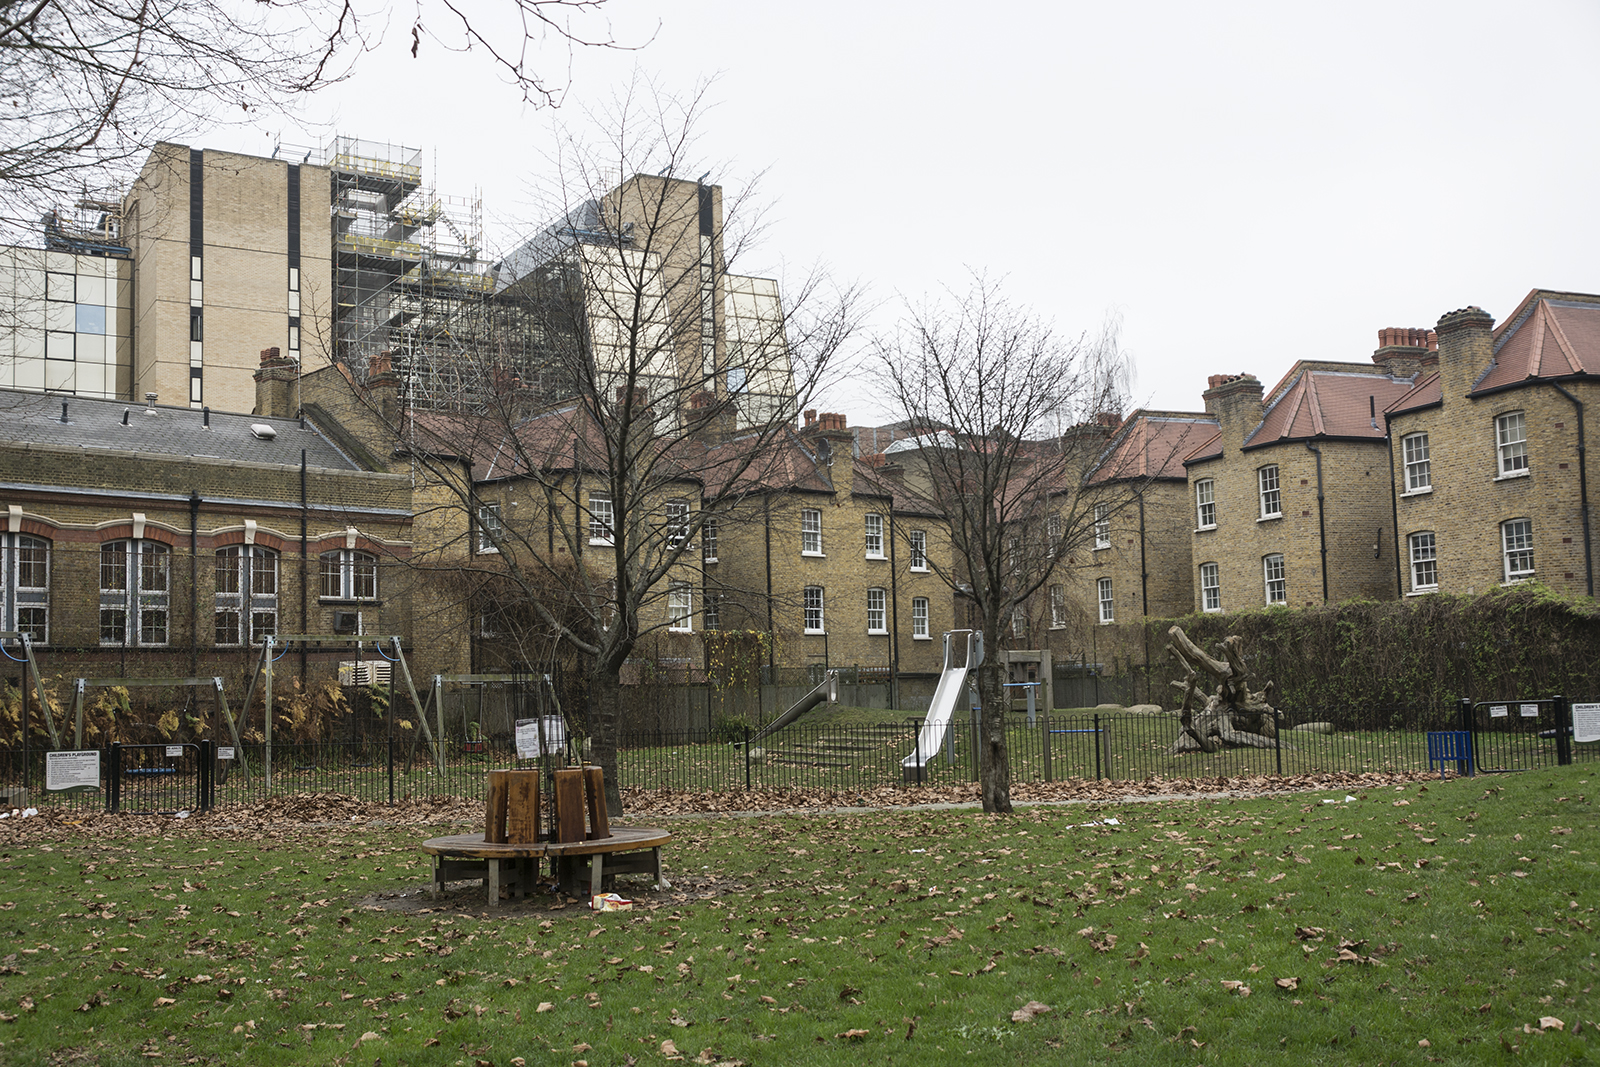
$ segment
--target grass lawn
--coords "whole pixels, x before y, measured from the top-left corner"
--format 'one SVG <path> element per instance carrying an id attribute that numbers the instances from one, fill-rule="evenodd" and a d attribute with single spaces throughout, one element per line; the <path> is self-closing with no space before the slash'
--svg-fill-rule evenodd
<path id="1" fill-rule="evenodd" d="M 52 821 L 47 838 L 20 822 L 0 827 L 0 1063 L 652 1064 L 741 1062 L 748 1065 L 1095 1062 L 1151 1064 L 1599 1062 L 1600 849 L 1592 765 L 1371 790 L 1253 799 L 1020 809 L 1013 817 L 899 811 L 676 820 L 666 855 L 673 892 L 639 892 L 641 909 L 607 915 L 545 901 L 488 908 L 475 885 L 436 905 L 416 898 L 429 872 L 414 843 L 443 830 L 356 824 L 225 829 L 227 810 L 179 823 L 86 816 L 84 831 Z"/>

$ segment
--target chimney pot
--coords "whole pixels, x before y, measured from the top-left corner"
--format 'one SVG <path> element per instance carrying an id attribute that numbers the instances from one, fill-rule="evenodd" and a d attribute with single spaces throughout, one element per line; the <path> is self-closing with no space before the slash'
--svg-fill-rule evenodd
<path id="1" fill-rule="evenodd" d="M 817 421 L 818 413 L 816 409 L 807 409 L 804 413 L 805 425 L 808 427 L 815 425 Z"/>

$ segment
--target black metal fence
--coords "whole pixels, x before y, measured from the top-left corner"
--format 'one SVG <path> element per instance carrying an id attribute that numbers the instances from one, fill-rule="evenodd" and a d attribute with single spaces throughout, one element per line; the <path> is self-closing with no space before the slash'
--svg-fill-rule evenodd
<path id="1" fill-rule="evenodd" d="M 1437 731 L 1467 731 L 1478 773 L 1507 772 L 1573 763 L 1600 762 L 1600 743 L 1574 742 L 1568 701 L 1555 697 L 1521 701 L 1489 702 L 1424 713 L 1398 708 L 1292 708 L 1280 710 L 1276 733 L 1256 747 L 1227 747 L 1212 753 L 1175 751 L 1180 728 L 1175 713 L 1140 715 L 1121 713 L 1009 715 L 1008 740 L 1013 781 L 1134 780 L 1379 771 L 1438 771 L 1441 764 L 1429 761 L 1428 734 Z M 113 745 L 102 755 L 100 792 L 55 794 L 45 793 L 45 753 L 35 750 L 25 768 L 18 750 L 0 749 L 0 801 L 8 808 L 41 801 L 87 809 L 168 812 L 247 803 L 275 795 L 334 793 L 386 804 L 410 797 L 482 798 L 488 768 L 522 765 L 515 752 L 492 741 L 451 739 L 437 753 L 425 743 L 380 739 L 215 749 L 209 742 L 180 745 Z M 921 717 L 851 727 L 796 724 L 758 742 L 746 728 L 635 732 L 621 739 L 617 770 L 620 786 L 681 791 L 795 790 L 843 792 L 917 783 L 941 785 L 978 780 L 976 726 L 962 710 L 930 751 L 922 751 Z"/>

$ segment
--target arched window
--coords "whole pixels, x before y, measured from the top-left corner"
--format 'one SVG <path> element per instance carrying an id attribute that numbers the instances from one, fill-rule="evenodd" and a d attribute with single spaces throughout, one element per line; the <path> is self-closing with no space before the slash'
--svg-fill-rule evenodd
<path id="1" fill-rule="evenodd" d="M 166 645 L 169 639 L 170 549 L 159 541 L 131 540 L 102 543 L 100 557 L 100 641 L 101 645 L 148 646 Z"/>
<path id="2" fill-rule="evenodd" d="M 342 549 L 323 553 L 320 558 L 320 598 L 324 600 L 373 600 L 378 598 L 377 559 L 372 554 L 352 549 Z"/>
<path id="3" fill-rule="evenodd" d="M 29 535 L 0 533 L 0 630 L 26 632 L 34 644 L 45 644 L 48 638 L 49 592 L 49 542 Z"/>
<path id="4" fill-rule="evenodd" d="M 279 555 L 271 550 L 257 546 L 235 545 L 218 550 L 215 557 L 216 569 L 215 644 L 220 645 L 260 644 L 264 638 L 277 633 L 279 574 Z"/>

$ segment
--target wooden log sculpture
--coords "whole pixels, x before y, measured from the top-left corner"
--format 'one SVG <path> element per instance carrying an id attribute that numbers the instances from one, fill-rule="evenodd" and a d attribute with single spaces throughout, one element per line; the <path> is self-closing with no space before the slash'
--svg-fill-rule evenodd
<path id="1" fill-rule="evenodd" d="M 1242 639 L 1237 635 L 1228 636 L 1219 646 L 1223 659 L 1216 659 L 1197 647 L 1179 626 L 1169 628 L 1167 651 L 1185 671 L 1185 678 L 1170 683 L 1183 693 L 1180 711 L 1180 734 L 1169 750 L 1169 755 L 1198 751 L 1212 753 L 1222 746 L 1272 748 L 1280 744 L 1276 737 L 1276 713 L 1270 702 L 1275 685 L 1269 680 L 1257 691 L 1249 691 L 1249 672 L 1244 662 Z M 1201 697 L 1200 686 L 1207 676 L 1217 684 L 1210 697 Z M 1195 706 L 1203 698 L 1203 707 Z"/>

